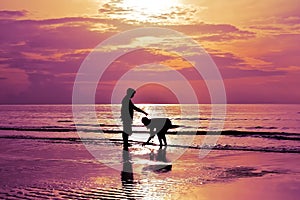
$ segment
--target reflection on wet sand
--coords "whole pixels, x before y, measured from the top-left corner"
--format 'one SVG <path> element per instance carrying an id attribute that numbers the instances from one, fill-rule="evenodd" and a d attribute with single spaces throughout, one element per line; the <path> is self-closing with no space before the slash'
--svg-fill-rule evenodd
<path id="1" fill-rule="evenodd" d="M 152 164 L 151 164 L 143 168 L 144 171 L 152 171 L 158 173 L 163 173 L 170 172 L 172 169 L 172 165 L 167 158 L 167 152 L 166 154 L 167 147 L 165 146 L 159 149 L 155 155 L 154 150 L 152 150 L 149 156 L 150 157 L 150 161 L 154 161 L 156 163 Z"/>
<path id="2" fill-rule="evenodd" d="M 122 186 L 124 193 L 127 197 L 132 197 L 132 191 L 134 188 L 134 180 L 133 169 L 131 161 L 131 156 L 129 152 L 130 151 L 123 150 L 123 156 L 122 154 L 123 162 L 123 168 L 121 172 L 121 180 Z"/>
<path id="3" fill-rule="evenodd" d="M 117 155 L 110 156 L 112 160 L 117 158 L 121 165 L 120 171 L 112 169 L 97 162 L 88 155 L 83 145 L 78 147 L 76 143 L 49 143 L 44 140 L 18 139 L 1 139 L 0 143 L 1 151 L 1 169 L 0 177 L 2 181 L 0 187 L 0 199 L 167 199 L 210 199 L 220 199 L 224 200 L 239 199 L 264 199 L 268 200 L 295 199 L 300 195 L 297 187 L 299 183 L 299 154 L 283 153 L 263 153 L 239 151 L 213 151 L 199 163 L 199 149 L 190 149 L 171 165 L 167 162 L 172 158 L 173 152 L 177 150 L 176 147 L 171 146 L 161 149 L 154 147 L 144 148 L 135 146 L 122 153 L 122 146 L 117 146 Z M 39 149 L 42 145 L 44 148 L 42 153 Z"/>
<path id="4" fill-rule="evenodd" d="M 121 177 L 122 185 L 127 184 L 133 184 L 134 178 L 133 174 L 133 170 L 131 161 L 131 157 L 129 151 L 125 151 L 124 149 L 122 157 L 123 159 L 123 168 L 121 172 Z"/>

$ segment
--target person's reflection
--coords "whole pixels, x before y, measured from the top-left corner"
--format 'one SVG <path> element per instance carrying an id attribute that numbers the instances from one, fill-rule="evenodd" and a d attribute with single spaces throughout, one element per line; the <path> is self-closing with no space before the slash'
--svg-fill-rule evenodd
<path id="1" fill-rule="evenodd" d="M 172 165 L 168 163 L 169 161 L 167 159 L 166 155 L 166 151 L 167 147 L 166 146 L 164 147 L 159 149 L 157 153 L 156 160 L 157 161 L 163 162 L 167 164 L 165 164 L 157 165 L 156 170 L 155 168 L 155 172 L 161 172 L 159 173 L 168 172 L 172 170 Z"/>
<path id="2" fill-rule="evenodd" d="M 123 160 L 123 168 L 121 172 L 121 181 L 124 193 L 127 197 L 127 199 L 135 199 L 133 193 L 131 192 L 135 189 L 133 188 L 134 184 L 133 167 L 132 168 L 131 157 L 129 151 L 123 150 L 123 156 L 122 154 Z"/>
<path id="3" fill-rule="evenodd" d="M 133 170 L 131 161 L 131 157 L 129 151 L 127 151 L 123 150 L 123 168 L 121 172 L 121 181 L 123 186 L 130 185 L 132 185 L 134 182 Z"/>
<path id="4" fill-rule="evenodd" d="M 150 156 L 150 160 L 158 162 L 158 164 L 153 165 L 149 165 L 149 166 L 144 168 L 144 170 L 148 170 L 159 173 L 164 173 L 168 172 L 172 170 L 172 164 L 170 164 L 167 158 L 166 153 L 167 148 L 166 146 L 162 148 L 161 148 L 158 150 L 156 156 L 154 152 L 155 151 L 151 151 Z"/>

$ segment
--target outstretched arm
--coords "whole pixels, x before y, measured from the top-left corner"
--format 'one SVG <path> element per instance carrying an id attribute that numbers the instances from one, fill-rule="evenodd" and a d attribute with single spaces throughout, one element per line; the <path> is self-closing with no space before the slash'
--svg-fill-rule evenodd
<path id="1" fill-rule="evenodd" d="M 150 136 L 147 141 L 148 142 L 143 143 L 143 145 L 149 144 L 150 140 L 155 136 Z"/>
<path id="2" fill-rule="evenodd" d="M 132 107 L 135 111 L 140 112 L 146 115 L 147 117 L 148 113 L 147 113 L 141 109 L 137 107 L 131 102 L 130 103 Z"/>
<path id="3" fill-rule="evenodd" d="M 154 138 L 155 135 L 154 130 L 152 127 L 150 130 L 150 136 L 147 141 L 148 142 L 143 143 L 143 146 L 147 144 L 149 144 L 150 140 L 153 138 Z"/>

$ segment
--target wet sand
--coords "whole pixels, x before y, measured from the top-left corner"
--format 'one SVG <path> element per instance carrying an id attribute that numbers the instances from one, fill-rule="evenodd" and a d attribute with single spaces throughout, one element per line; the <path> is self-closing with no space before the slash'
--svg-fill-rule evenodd
<path id="1" fill-rule="evenodd" d="M 111 159 L 120 158 L 121 171 L 109 167 L 96 160 L 86 149 L 84 145 L 79 142 L 59 140 L 41 140 L 0 138 L 0 198 L 7 199 L 40 199 L 44 198 L 55 199 L 215 199 L 225 200 L 230 199 L 282 199 L 287 200 L 298 199 L 300 192 L 300 158 L 300 154 L 294 153 L 253 152 L 230 150 L 212 150 L 209 155 L 202 159 L 199 158 L 199 149 L 189 149 L 179 159 L 172 163 L 168 162 L 168 158 L 172 157 L 172 152 L 176 151 L 176 147 L 167 147 L 164 153 L 155 148 L 151 150 L 142 148 L 137 143 L 130 147 L 129 152 L 124 154 L 121 145 L 115 145 L 117 155 Z M 12 132 L 1 132 L 1 134 L 15 134 Z M 146 159 L 150 162 L 143 163 Z"/>

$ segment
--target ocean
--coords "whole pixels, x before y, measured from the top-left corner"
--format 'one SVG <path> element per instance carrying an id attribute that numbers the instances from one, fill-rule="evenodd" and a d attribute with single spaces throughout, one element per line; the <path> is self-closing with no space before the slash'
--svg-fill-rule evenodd
<path id="1" fill-rule="evenodd" d="M 168 130 L 169 134 L 170 145 L 182 145 L 186 147 L 195 147 L 203 148 L 203 137 L 208 136 L 213 137 L 220 134 L 223 137 L 213 139 L 214 143 L 209 145 L 219 149 L 223 148 L 236 150 L 237 149 L 264 151 L 278 151 L 299 152 L 300 128 L 300 105 L 280 104 L 232 104 L 226 105 L 226 115 L 222 112 L 219 117 L 218 113 L 212 116 L 212 105 L 205 104 L 201 105 L 190 105 L 162 104 L 151 105 L 149 104 L 141 104 L 137 106 L 149 113 L 149 118 L 156 118 L 167 117 L 171 120 L 173 125 L 178 125 L 178 128 Z M 110 139 L 112 140 L 121 139 L 122 125 L 120 117 L 120 105 L 112 105 L 105 104 L 101 105 L 95 105 L 95 111 L 91 110 L 91 105 L 76 105 L 76 109 L 72 109 L 72 105 L 0 105 L 0 130 L 7 130 L 14 131 L 13 135 L 1 134 L 0 137 L 23 137 L 54 138 L 67 139 L 79 135 L 81 139 L 92 137 L 98 139 Z M 139 141 L 143 141 L 147 139 L 148 130 L 141 123 L 142 114 L 135 112 L 133 124 L 133 131 L 132 140 Z M 219 129 L 221 121 L 224 128 L 215 130 L 214 127 L 210 127 L 210 123 L 215 123 Z M 92 120 L 93 111 L 96 114 L 97 120 Z M 81 113 L 74 114 L 73 112 L 79 112 Z"/>
<path id="2" fill-rule="evenodd" d="M 226 112 L 224 126 L 223 130 L 245 131 L 256 132 L 300 133 L 300 104 L 293 105 L 287 104 L 230 104 L 226 106 Z M 0 105 L 0 130 L 6 129 L 15 130 L 30 130 L 54 132 L 59 131 L 73 131 L 75 127 L 72 110 L 72 105 Z M 207 131 L 209 127 L 209 122 L 216 120 L 223 120 L 216 118 L 219 116 L 211 116 L 211 105 L 206 104 L 200 105 L 194 105 L 158 104 L 154 105 L 144 104 L 138 106 L 149 113 L 150 117 L 167 117 L 171 119 L 172 123 L 178 125 L 186 131 Z M 83 118 L 81 123 L 75 125 L 85 127 L 87 132 L 98 130 L 98 124 L 104 130 L 118 131 L 122 130 L 119 111 L 120 111 L 120 105 L 112 105 L 104 104 L 95 106 L 99 124 L 89 122 L 89 118 Z M 142 115 L 136 113 L 134 124 L 134 130 L 140 130 L 141 123 L 140 119 Z M 186 107 L 194 112 L 185 112 L 185 114 L 181 114 L 181 110 Z M 199 106 L 199 113 L 195 116 L 195 112 Z M 84 117 L 90 114 L 85 112 Z M 85 105 L 78 105 L 81 107 L 85 107 Z M 90 107 L 88 104 L 86 107 Z M 86 110 L 83 108 L 83 112 Z"/>

